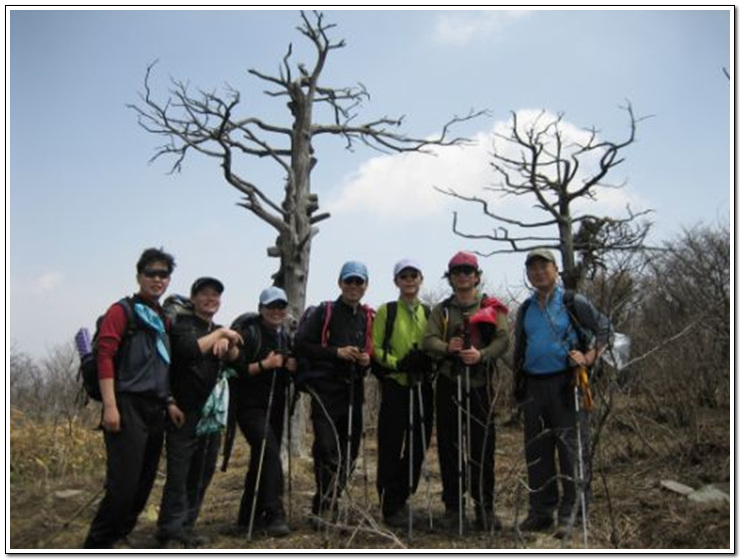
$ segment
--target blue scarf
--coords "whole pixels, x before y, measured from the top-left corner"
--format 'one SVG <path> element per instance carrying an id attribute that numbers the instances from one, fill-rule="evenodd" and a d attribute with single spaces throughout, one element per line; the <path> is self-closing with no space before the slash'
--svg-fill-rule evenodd
<path id="1" fill-rule="evenodd" d="M 170 356 L 166 341 L 166 331 L 164 323 L 162 319 L 156 311 L 141 303 L 134 303 L 134 309 L 137 315 L 143 322 L 157 333 L 157 341 L 156 345 L 158 353 L 166 364 L 170 365 Z"/>

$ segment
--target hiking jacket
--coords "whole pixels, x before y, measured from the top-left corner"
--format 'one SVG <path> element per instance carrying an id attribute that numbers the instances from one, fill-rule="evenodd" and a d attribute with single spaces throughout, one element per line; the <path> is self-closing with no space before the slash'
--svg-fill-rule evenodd
<path id="1" fill-rule="evenodd" d="M 186 412 L 201 409 L 217 381 L 220 368 L 220 359 L 211 352 L 203 354 L 198 344 L 198 339 L 221 327 L 194 315 L 181 315 L 171 328 L 170 335 L 172 354 L 170 373 L 171 391 L 180 409 Z"/>
<path id="2" fill-rule="evenodd" d="M 135 295 L 130 300 L 136 326 L 135 332 L 123 341 L 128 325 L 128 320 L 125 309 L 117 302 L 110 307 L 101 322 L 99 331 L 97 364 L 100 378 L 115 378 L 115 392 L 120 393 L 130 393 L 148 396 L 166 401 L 170 394 L 169 364 L 162 359 L 156 347 L 158 334 L 138 317 L 132 307 L 138 302 L 154 309 L 168 328 L 168 322 L 161 306 Z M 169 340 L 167 336 L 164 342 L 169 352 Z"/>
<path id="3" fill-rule="evenodd" d="M 321 342 L 325 308 L 322 303 L 307 319 L 306 327 L 299 327 L 295 341 L 295 351 L 299 361 L 299 368 L 307 368 L 306 380 L 321 378 L 347 383 L 353 370 L 357 373 L 364 373 L 368 370 L 338 357 L 337 351 L 338 347 L 353 346 L 365 349 L 368 328 L 372 328 L 372 324 L 368 324 L 367 314 L 362 305 L 354 308 L 346 304 L 340 297 L 332 303 L 332 312 L 328 329 L 329 333 L 326 347 Z"/>
<path id="4" fill-rule="evenodd" d="M 267 410 L 273 375 L 275 379 L 273 398 L 279 400 L 284 397 L 285 389 L 289 379 L 287 369 L 267 369 L 254 375 L 249 374 L 248 369 L 250 364 L 263 360 L 273 351 L 281 351 L 288 355 L 292 350 L 290 340 L 284 329 L 279 332 L 264 325 L 258 314 L 252 324 L 248 324 L 245 329 L 235 328 L 242 336 L 244 340 L 236 365 L 237 375 L 234 381 L 236 407 L 241 410 L 256 408 Z"/>
<path id="5" fill-rule="evenodd" d="M 397 311 L 387 351 L 383 348 L 386 333 L 388 309 L 388 304 L 382 304 L 378 309 L 377 314 L 373 322 L 373 332 L 374 362 L 391 372 L 387 376 L 399 384 L 405 386 L 409 386 L 408 371 L 398 371 L 398 363 L 413 349 L 422 350 L 427 321 L 426 313 L 424 307 L 418 299 L 410 307 L 400 296 L 397 302 Z"/>
<path id="6" fill-rule="evenodd" d="M 492 367 L 496 359 L 502 356 L 509 346 L 508 309 L 496 299 L 478 294 L 474 303 L 463 306 L 453 296 L 434 306 L 427 324 L 424 340 L 424 350 L 434 359 L 438 361 L 438 373 L 452 379 L 462 373 L 465 367 L 457 356 L 446 352 L 450 338 L 463 335 L 464 315 L 472 317 L 479 311 L 486 311 L 494 321 L 471 324 L 471 345 L 481 351 L 481 361 L 476 365 L 470 367 L 471 387 L 479 387 L 485 385 L 487 373 Z"/>
<path id="7" fill-rule="evenodd" d="M 582 294 L 571 292 L 573 299 L 573 315 L 569 312 L 565 303 L 566 291 L 557 285 L 548 304 L 557 303 L 557 307 L 561 312 L 566 313 L 567 319 L 573 327 L 577 340 L 574 346 L 583 351 L 588 350 L 590 346 L 594 344 L 599 348 L 607 345 L 611 332 L 611 326 L 608 318 L 594 307 L 592 303 Z M 514 333 L 514 368 L 515 376 L 522 374 L 527 348 L 527 341 L 524 326 L 524 317 L 528 307 L 533 304 L 539 306 L 539 301 L 536 291 L 529 298 L 522 303 L 517 311 Z M 561 370 L 569 369 L 570 365 L 566 357 L 562 364 Z M 573 323 L 577 321 L 577 326 Z"/>

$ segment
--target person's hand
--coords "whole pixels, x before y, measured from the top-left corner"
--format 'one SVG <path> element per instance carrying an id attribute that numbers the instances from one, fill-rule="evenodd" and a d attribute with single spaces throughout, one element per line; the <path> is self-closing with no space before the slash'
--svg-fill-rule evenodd
<path id="1" fill-rule="evenodd" d="M 231 346 L 231 342 L 226 338 L 222 338 L 214 343 L 212 351 L 214 355 L 220 359 L 223 359 L 229 351 Z"/>
<path id="2" fill-rule="evenodd" d="M 462 350 L 464 346 L 464 340 L 460 337 L 453 337 L 448 341 L 447 353 L 457 353 Z"/>
<path id="3" fill-rule="evenodd" d="M 481 354 L 479 350 L 473 347 L 467 349 L 462 349 L 459 354 L 462 361 L 465 365 L 475 365 L 479 363 L 481 359 Z"/>
<path id="4" fill-rule="evenodd" d="M 568 355 L 572 363 L 578 366 L 588 367 L 592 364 L 589 360 L 587 355 L 580 351 L 576 350 L 571 350 Z"/>
<path id="5" fill-rule="evenodd" d="M 168 403 L 167 411 L 170 418 L 174 425 L 179 429 L 184 425 L 185 421 L 185 415 L 183 411 L 179 408 L 175 402 Z"/>
<path id="6" fill-rule="evenodd" d="M 360 352 L 356 360 L 356 363 L 362 367 L 366 367 L 370 365 L 371 359 L 369 354 L 364 352 Z"/>
<path id="7" fill-rule="evenodd" d="M 120 421 L 120 414 L 116 404 L 104 406 L 103 411 L 103 418 L 102 416 L 101 426 L 103 430 L 113 433 L 119 432 L 121 428 Z"/>
<path id="8" fill-rule="evenodd" d="M 357 347 L 353 346 L 345 346 L 337 348 L 337 356 L 341 359 L 352 362 L 357 362 L 361 355 L 361 351 Z"/>
<path id="9" fill-rule="evenodd" d="M 239 345 L 243 345 L 243 339 L 241 335 L 236 331 L 222 326 L 221 331 L 222 339 L 228 340 L 230 346 Z"/>
<path id="10" fill-rule="evenodd" d="M 284 354 L 273 351 L 271 351 L 266 358 L 262 359 L 262 365 L 264 369 L 275 369 L 283 367 L 285 360 Z"/>

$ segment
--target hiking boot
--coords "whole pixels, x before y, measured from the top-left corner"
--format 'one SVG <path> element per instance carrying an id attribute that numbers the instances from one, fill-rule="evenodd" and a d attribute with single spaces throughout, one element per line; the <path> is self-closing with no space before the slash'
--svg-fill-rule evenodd
<path id="1" fill-rule="evenodd" d="M 478 531 L 487 532 L 491 531 L 491 529 L 496 532 L 502 531 L 503 527 L 501 520 L 492 510 L 486 510 L 484 511 L 476 507 L 474 529 Z"/>
<path id="2" fill-rule="evenodd" d="M 191 530 L 186 530 L 185 534 L 184 539 L 189 548 L 197 548 L 206 547 L 210 545 L 210 539 L 202 535 L 195 532 L 194 530 L 190 529 Z"/>
<path id="3" fill-rule="evenodd" d="M 134 549 L 134 547 L 131 543 L 127 536 L 119 539 L 112 544 L 109 548 L 116 549 Z"/>
<path id="4" fill-rule="evenodd" d="M 188 549 L 188 546 L 185 540 L 180 538 L 171 538 L 167 539 L 160 540 L 160 549 Z"/>
<path id="5" fill-rule="evenodd" d="M 530 513 L 519 526 L 519 530 L 526 532 L 541 532 L 548 531 L 554 524 L 552 516 L 538 516 Z"/>
<path id="6" fill-rule="evenodd" d="M 280 511 L 272 514 L 268 516 L 266 523 L 264 527 L 264 532 L 271 537 L 283 537 L 288 536 L 291 532 L 286 522 L 284 514 Z"/>
<path id="7" fill-rule="evenodd" d="M 386 525 L 392 528 L 403 528 L 408 526 L 409 512 L 408 504 L 403 506 L 395 512 L 387 516 L 384 516 L 383 520 Z"/>
<path id="8" fill-rule="evenodd" d="M 565 538 L 568 533 L 575 531 L 581 528 L 583 523 L 582 517 L 580 510 L 576 515 L 572 525 L 570 522 L 570 516 L 559 516 L 558 519 L 557 528 L 554 535 L 555 538 L 561 539 Z"/>
<path id="9" fill-rule="evenodd" d="M 456 507 L 455 509 L 447 509 L 442 517 L 435 522 L 435 527 L 442 531 L 450 533 L 459 533 L 460 531 L 459 520 L 460 522 L 459 511 Z M 463 514 L 463 534 L 468 525 L 465 517 Z"/>

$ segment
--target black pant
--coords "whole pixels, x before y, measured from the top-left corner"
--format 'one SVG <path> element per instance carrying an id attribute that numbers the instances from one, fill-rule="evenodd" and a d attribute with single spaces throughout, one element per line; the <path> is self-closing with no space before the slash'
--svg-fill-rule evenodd
<path id="1" fill-rule="evenodd" d="M 118 540 L 129 535 L 133 530 L 139 515 L 145 506 L 154 482 L 162 449 L 165 423 L 165 409 L 162 401 L 138 395 L 120 393 L 115 396 L 121 420 L 121 430 L 116 433 L 104 432 L 107 457 L 105 495 L 91 524 L 84 548 L 109 548 Z"/>
<path id="2" fill-rule="evenodd" d="M 382 507 L 383 516 L 388 517 L 402 508 L 411 494 L 415 493 L 418 486 L 425 449 L 429 446 L 433 424 L 433 391 L 430 383 L 417 384 L 412 388 L 400 385 L 392 379 L 384 378 L 381 385 L 381 401 L 378 419 L 378 465 L 376 486 Z M 413 453 L 412 476 L 409 475 L 409 449 L 412 448 L 409 438 L 409 417 L 410 395 L 413 400 Z M 423 404 L 423 430 L 421 420 L 420 397 Z M 411 487 L 409 482 L 411 476 Z"/>
<path id="3" fill-rule="evenodd" d="M 436 386 L 437 440 L 440 466 L 443 488 L 442 499 L 448 511 L 457 510 L 460 504 L 459 475 L 462 475 L 463 494 L 467 487 L 465 463 L 469 461 L 471 497 L 478 507 L 490 512 L 493 508 L 494 482 L 495 427 L 490 395 L 486 386 L 471 388 L 470 399 L 470 460 L 464 456 L 463 471 L 459 473 L 458 464 L 459 434 L 458 425 L 458 380 L 439 375 Z M 462 422 L 461 431 L 464 437 L 467 429 L 468 417 L 465 406 L 466 396 L 465 375 L 458 376 L 461 382 Z"/>
<path id="4" fill-rule="evenodd" d="M 352 389 L 350 384 L 339 381 L 329 385 L 314 382 L 309 392 L 311 396 L 311 416 L 314 433 L 314 441 L 312 449 L 316 487 L 312 505 L 312 513 L 318 514 L 331 509 L 342 494 L 355 463 L 358 453 L 362 435 L 362 406 L 364 398 L 362 380 L 357 380 Z M 347 465 L 347 454 L 348 440 L 349 444 L 349 472 Z M 349 408 L 352 400 L 351 427 Z M 347 437 L 351 428 L 351 437 Z"/>
<path id="5" fill-rule="evenodd" d="M 251 407 L 244 409 L 237 408 L 237 420 L 240 428 L 250 446 L 250 463 L 244 482 L 244 489 L 239 509 L 237 523 L 245 527 L 249 525 L 258 471 L 260 470 L 260 459 L 263 441 L 265 441 L 255 513 L 255 524 L 266 515 L 271 517 L 284 515 L 282 499 L 284 491 L 284 479 L 280 451 L 283 429 L 285 406 L 284 391 L 275 389 L 269 421 L 267 417 L 267 401 L 264 407 Z"/>
<path id="6" fill-rule="evenodd" d="M 528 468 L 529 484 L 532 491 L 529 496 L 531 515 L 551 518 L 556 509 L 561 520 L 567 519 L 576 501 L 576 493 L 574 480 L 578 479 L 579 449 L 577 437 L 573 377 L 571 370 L 557 374 L 547 375 L 528 375 L 524 411 L 525 454 Z M 588 471 L 588 445 L 587 414 L 582 409 L 580 415 L 582 464 L 584 468 L 584 478 L 587 488 L 590 477 Z M 559 499 L 558 476 L 562 487 L 562 500 Z M 560 477 L 556 469 L 555 457 L 557 451 Z"/>
<path id="7" fill-rule="evenodd" d="M 159 540 L 183 538 L 187 530 L 192 529 L 198 517 L 206 491 L 215 472 L 220 444 L 220 433 L 199 436 L 195 433 L 202 414 L 198 411 L 187 412 L 184 425 L 178 429 L 171 421 L 167 422 L 165 443 L 166 447 L 167 475 L 163 491 L 158 521 L 158 531 L 157 536 Z"/>

